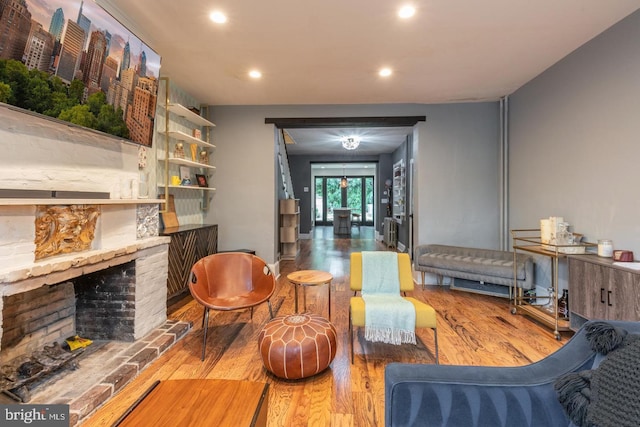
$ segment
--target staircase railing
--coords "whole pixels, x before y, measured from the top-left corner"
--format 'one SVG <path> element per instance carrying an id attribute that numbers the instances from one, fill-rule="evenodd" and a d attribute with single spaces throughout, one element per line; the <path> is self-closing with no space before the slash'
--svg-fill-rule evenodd
<path id="1" fill-rule="evenodd" d="M 278 161 L 280 170 L 281 178 L 283 185 L 284 198 L 295 198 L 293 188 L 289 165 L 287 152 L 285 143 L 284 138 L 284 130 L 280 129 L 280 131 L 278 134 Z"/>

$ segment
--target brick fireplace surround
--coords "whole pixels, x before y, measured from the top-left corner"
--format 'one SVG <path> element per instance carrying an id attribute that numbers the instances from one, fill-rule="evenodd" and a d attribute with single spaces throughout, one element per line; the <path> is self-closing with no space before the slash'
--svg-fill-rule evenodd
<path id="1" fill-rule="evenodd" d="M 0 191 L 79 192 L 90 194 L 108 194 L 109 200 L 29 200 L 33 195 L 11 200 L 18 196 L 3 194 L 0 198 L 0 366 L 76 334 L 94 341 L 78 359 L 79 369 L 63 371 L 31 391 L 30 403 L 66 403 L 70 405 L 71 425 L 76 425 L 119 390 L 159 355 L 188 332 L 189 324 L 167 321 L 166 308 L 169 237 L 159 237 L 157 232 L 159 200 L 152 200 L 156 193 L 150 190 L 148 199 L 135 199 L 134 186 L 142 171 L 149 173 L 148 189 L 155 188 L 155 151 L 100 133 L 40 117 L 0 102 L 0 139 L 3 143 L 0 172 Z M 44 258 L 33 256 L 37 252 L 35 228 L 37 205 L 73 205 L 79 203 L 99 206 L 100 213 L 90 249 Z M 140 165 L 141 153 L 149 156 L 149 166 Z M 123 189 L 131 188 L 130 196 Z"/>
<path id="2" fill-rule="evenodd" d="M 65 403 L 70 405 L 71 425 L 76 425 L 119 390 L 151 362 L 188 332 L 190 324 L 166 320 L 166 288 L 168 237 L 148 237 L 120 247 L 52 257 L 21 268 L 3 268 L 0 272 L 0 322 L 1 343 L 0 356 L 2 363 L 32 352 L 74 334 L 93 339 L 96 345 L 88 347 L 79 362 L 80 368 L 75 371 L 63 371 L 32 391 L 30 403 Z M 29 329 L 20 322 L 36 325 Z M 15 329 L 22 331 L 22 335 L 16 334 Z"/>

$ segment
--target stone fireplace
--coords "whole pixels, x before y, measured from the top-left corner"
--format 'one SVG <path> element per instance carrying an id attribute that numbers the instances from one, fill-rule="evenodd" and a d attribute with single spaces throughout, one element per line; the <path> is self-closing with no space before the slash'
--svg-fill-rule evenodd
<path id="1" fill-rule="evenodd" d="M 166 256 L 166 248 L 162 245 L 141 249 L 106 260 L 53 274 L 64 280 L 33 287 L 46 278 L 29 278 L 13 283 L 16 293 L 5 294 L 0 305 L 2 309 L 0 356 L 3 363 L 36 350 L 54 342 L 62 342 L 65 338 L 76 335 L 94 340 L 110 340 L 133 341 L 143 336 L 166 320 L 166 288 L 157 285 L 167 276 L 161 265 Z M 84 273 L 94 268 L 98 271 Z"/>
<path id="2" fill-rule="evenodd" d="M 148 188 L 155 188 L 155 151 L 111 136 L 28 114 L 0 102 L 0 140 L 5 141 L 0 172 L 0 366 L 76 334 L 100 342 L 85 353 L 100 353 L 114 358 L 106 362 L 83 359 L 78 371 L 65 373 L 65 381 L 52 379 L 55 390 L 34 395 L 31 403 L 69 403 L 73 420 L 70 425 L 88 415 L 188 331 L 189 325 L 168 321 L 166 316 L 168 255 L 169 238 L 158 236 L 158 213 L 163 201 L 153 198 L 156 192 L 150 191 L 149 198 L 134 198 L 132 188 L 143 172 L 149 175 Z M 71 214 L 70 221 L 81 218 L 74 205 L 89 206 L 87 219 L 97 218 L 94 228 L 87 229 L 81 238 L 86 245 L 72 245 L 72 252 L 51 250 L 67 241 L 42 239 L 37 220 L 61 207 Z M 149 155 L 149 167 L 139 161 Z M 79 372 L 89 367 L 90 372 Z"/>
<path id="3" fill-rule="evenodd" d="M 168 239 L 163 237 L 152 237 L 112 250 L 95 250 L 38 261 L 33 266 L 0 273 L 0 286 L 2 290 L 0 336 L 0 358 L 3 363 L 47 345 L 77 334 L 90 339 L 135 341 L 166 321 L 166 291 Z"/>
<path id="4" fill-rule="evenodd" d="M 0 238 L 0 366 L 8 365 L 74 335 L 95 341 L 78 360 L 79 369 L 48 377 L 26 393 L 9 393 L 31 403 L 66 403 L 70 405 L 71 425 L 80 422 L 106 401 L 150 363 L 188 332 L 190 324 L 167 321 L 167 287 L 169 238 L 157 235 L 158 200 L 112 200 L 92 201 L 100 206 L 101 214 L 96 227 L 96 238 L 90 249 L 35 260 L 34 246 L 36 204 L 62 202 L 41 200 L 13 200 L 0 198 L 0 229 L 5 231 Z"/>
<path id="5" fill-rule="evenodd" d="M 76 290 L 88 275 L 102 271 L 114 278 L 122 273 L 108 273 L 113 266 L 122 269 L 129 281 L 117 285 L 101 296 L 111 300 L 122 292 L 126 301 L 104 306 L 88 316 L 97 316 L 99 311 L 105 312 L 117 306 L 131 309 L 119 323 L 128 327 L 127 332 L 119 331 L 125 339 L 136 340 L 166 321 L 166 290 L 169 237 L 158 237 L 158 218 L 162 200 L 150 198 L 135 198 L 132 191 L 128 196 L 120 190 L 123 185 L 131 187 L 138 178 L 143 166 L 139 161 L 141 152 L 146 154 L 146 148 L 100 133 L 41 118 L 0 103 L 0 140 L 7 141 L 0 170 L 0 323 L 0 363 L 4 362 L 36 347 L 62 340 L 72 334 L 97 333 L 78 322 L 83 329 L 76 331 L 76 322 L 87 316 L 81 305 L 70 304 L 71 292 L 67 281 L 74 284 L 73 298 L 82 303 Z M 74 231 L 79 223 L 94 221 L 93 226 L 78 233 Z M 68 245 L 67 236 L 79 234 L 79 244 Z M 59 212 L 67 219 L 55 224 L 51 217 Z M 3 324 L 14 315 L 24 325 Z M 61 237 L 57 239 L 42 231 L 54 228 Z M 92 279 L 99 290 L 109 286 L 97 279 Z M 48 308 L 32 307 L 37 301 L 43 301 Z M 31 304 L 26 311 L 23 304 L 27 302 Z M 112 318 L 103 314 L 101 319 Z M 67 315 L 75 310 L 75 316 Z"/>

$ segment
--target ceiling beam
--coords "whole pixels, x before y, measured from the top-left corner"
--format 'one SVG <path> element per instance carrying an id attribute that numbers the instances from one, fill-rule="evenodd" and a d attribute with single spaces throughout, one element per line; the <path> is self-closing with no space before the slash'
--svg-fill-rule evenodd
<path id="1" fill-rule="evenodd" d="M 390 117 L 323 117 L 301 118 L 265 118 L 265 124 L 274 124 L 278 129 L 295 128 L 324 128 L 347 127 L 401 127 L 414 126 L 417 122 L 426 120 L 426 116 L 392 116 Z"/>

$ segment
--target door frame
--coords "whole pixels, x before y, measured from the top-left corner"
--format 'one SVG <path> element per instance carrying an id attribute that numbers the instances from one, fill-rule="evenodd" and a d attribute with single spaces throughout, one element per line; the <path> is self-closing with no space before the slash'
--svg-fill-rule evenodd
<path id="1" fill-rule="evenodd" d="M 316 175 L 314 178 L 312 200 L 312 211 L 314 214 L 314 224 L 320 226 L 332 226 L 334 222 L 327 219 L 327 202 L 326 179 L 341 179 L 342 177 L 331 175 Z M 375 223 L 375 207 L 373 213 L 373 218 L 370 220 L 366 220 L 365 210 L 366 208 L 366 179 L 368 178 L 372 179 L 372 189 L 374 192 L 373 199 L 373 203 L 375 206 L 375 185 L 376 179 L 375 175 L 344 175 L 348 180 L 359 179 L 361 182 L 361 225 L 368 226 L 373 226 Z M 316 208 L 316 182 L 318 179 L 322 179 L 323 198 L 322 219 L 318 220 L 315 216 Z M 342 188 L 341 186 L 341 207 L 347 205 L 347 193 L 348 187 Z"/>

